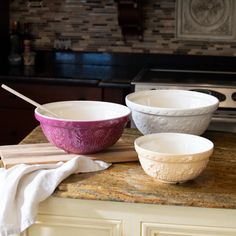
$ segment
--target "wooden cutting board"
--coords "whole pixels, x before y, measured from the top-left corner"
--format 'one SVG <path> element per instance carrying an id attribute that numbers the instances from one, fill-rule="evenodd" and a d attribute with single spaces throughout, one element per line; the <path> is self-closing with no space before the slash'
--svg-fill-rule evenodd
<path id="1" fill-rule="evenodd" d="M 0 146 L 0 154 L 4 167 L 7 168 L 11 167 L 15 165 L 23 163 L 28 164 L 36 164 L 55 163 L 61 161 L 65 162 L 79 155 L 75 154 L 68 154 L 63 150 L 56 147 L 49 143 L 39 143 L 37 144 L 24 144 L 12 145 Z M 79 156 L 86 156 L 92 159 L 97 160 L 102 160 L 106 162 L 112 163 L 125 162 L 137 161 L 138 157 L 133 145 L 127 144 L 119 140 L 115 145 L 101 152 L 93 154 L 83 155 Z"/>

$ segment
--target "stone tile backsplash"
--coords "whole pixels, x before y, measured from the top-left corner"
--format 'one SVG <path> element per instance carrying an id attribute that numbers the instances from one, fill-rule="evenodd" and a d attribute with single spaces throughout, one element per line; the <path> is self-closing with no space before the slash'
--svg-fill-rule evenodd
<path id="1" fill-rule="evenodd" d="M 124 42 L 117 18 L 117 3 L 113 0 L 44 0 L 38 4 L 36 0 L 31 0 L 31 2 L 36 1 L 36 4 L 29 4 L 29 1 L 23 0 L 12 0 L 10 4 L 10 16 L 11 20 L 17 20 L 23 23 L 30 23 L 34 42 L 34 48 L 40 50 L 52 50 L 55 45 L 55 40 L 70 40 L 72 51 L 108 52 L 151 53 L 204 55 L 229 56 L 236 56 L 236 40 L 228 40 L 206 39 L 203 40 L 183 39 L 176 37 L 176 7 L 177 5 L 175 0 L 143 0 L 144 29 L 143 36 L 143 42 L 136 38 L 130 38 Z"/>

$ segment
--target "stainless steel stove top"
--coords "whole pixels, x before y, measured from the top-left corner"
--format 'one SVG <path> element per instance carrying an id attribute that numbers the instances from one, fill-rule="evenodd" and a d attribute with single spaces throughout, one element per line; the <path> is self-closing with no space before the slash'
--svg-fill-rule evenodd
<path id="1" fill-rule="evenodd" d="M 235 72 L 231 71 L 214 71 L 192 70 L 185 70 L 169 69 L 165 69 L 157 68 L 159 69 L 151 68 L 143 68 L 138 75 L 134 78 L 133 83 L 147 83 L 145 82 L 154 83 L 158 82 L 161 83 L 176 83 L 176 82 L 185 84 L 187 80 L 187 82 L 193 84 L 197 84 L 201 83 L 206 84 L 210 84 L 214 86 L 232 86 L 232 85 L 236 86 L 236 70 Z"/>

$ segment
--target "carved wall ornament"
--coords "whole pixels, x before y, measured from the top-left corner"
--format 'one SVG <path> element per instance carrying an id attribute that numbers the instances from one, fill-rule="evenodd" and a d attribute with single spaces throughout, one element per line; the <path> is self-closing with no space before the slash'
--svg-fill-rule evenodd
<path id="1" fill-rule="evenodd" d="M 176 29 L 177 38 L 188 39 L 227 40 L 231 40 L 235 39 L 235 29 L 234 25 L 235 15 L 235 5 L 234 0 L 177 0 L 176 10 L 177 14 L 176 19 Z"/>

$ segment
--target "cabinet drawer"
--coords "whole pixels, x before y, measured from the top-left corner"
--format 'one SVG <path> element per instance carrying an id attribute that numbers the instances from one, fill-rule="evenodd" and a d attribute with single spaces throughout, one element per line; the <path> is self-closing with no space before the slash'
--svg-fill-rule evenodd
<path id="1" fill-rule="evenodd" d="M 101 88 L 93 87 L 88 87 L 61 85 L 52 85 L 30 84 L 19 84 L 7 83 L 8 86 L 14 89 L 28 97 L 42 104 L 50 102 L 68 100 L 102 100 L 102 93 Z M 0 107 L 5 108 L 30 108 L 33 106 L 5 90 L 1 89 L 0 92 Z"/>
<path id="2" fill-rule="evenodd" d="M 235 236 L 236 234 L 236 229 L 219 227 L 207 227 L 191 225 L 178 225 L 172 224 L 152 223 L 144 223 L 144 221 L 141 225 L 142 232 L 142 236 L 214 236 Z"/>
<path id="3" fill-rule="evenodd" d="M 45 215 L 39 215 L 36 223 L 27 230 L 24 236 L 40 236 L 44 235 L 51 236 L 65 236 L 63 235 L 72 236 L 78 235 L 85 236 L 90 236 L 94 235 L 99 236 L 122 236 L 122 221 L 105 219 L 82 218 L 78 217 L 52 216 L 54 215 L 49 216 Z"/>

